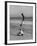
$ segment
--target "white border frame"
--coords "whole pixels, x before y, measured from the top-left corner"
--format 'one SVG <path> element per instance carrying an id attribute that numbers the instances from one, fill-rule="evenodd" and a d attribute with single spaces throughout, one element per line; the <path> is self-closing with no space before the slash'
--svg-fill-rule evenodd
<path id="1" fill-rule="evenodd" d="M 26 42 L 24 43 L 29 42 L 35 42 L 35 4 L 28 4 L 16 3 L 7 3 L 7 43 L 22 43 Z M 16 41 L 10 40 L 10 19 L 9 21 L 10 17 L 9 10 L 10 5 L 15 5 L 26 6 L 33 6 L 33 40 L 14 40 Z"/>

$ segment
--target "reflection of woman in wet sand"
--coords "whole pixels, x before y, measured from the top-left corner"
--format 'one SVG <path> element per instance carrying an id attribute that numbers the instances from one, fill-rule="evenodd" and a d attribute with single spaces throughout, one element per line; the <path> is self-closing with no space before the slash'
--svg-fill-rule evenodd
<path id="1" fill-rule="evenodd" d="M 21 31 L 16 35 L 20 36 L 23 36 L 24 33 L 22 29 L 21 29 L 24 22 L 24 17 L 23 13 L 21 13 L 22 17 L 22 21 L 20 25 L 21 28 L 19 30 Z"/>

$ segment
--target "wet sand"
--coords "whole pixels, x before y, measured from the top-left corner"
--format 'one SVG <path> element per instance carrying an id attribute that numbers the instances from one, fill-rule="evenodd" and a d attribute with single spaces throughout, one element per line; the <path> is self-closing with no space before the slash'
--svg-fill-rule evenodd
<path id="1" fill-rule="evenodd" d="M 33 33 L 33 29 L 32 24 L 33 26 L 32 21 L 24 21 L 24 25 L 23 23 L 22 28 L 20 26 L 21 20 L 11 20 L 10 23 L 10 40 L 27 40 L 32 39 L 33 35 L 32 37 Z M 19 31 L 20 27 L 23 31 L 24 29 L 24 35 L 22 36 L 17 36 L 17 34 L 20 30 Z"/>

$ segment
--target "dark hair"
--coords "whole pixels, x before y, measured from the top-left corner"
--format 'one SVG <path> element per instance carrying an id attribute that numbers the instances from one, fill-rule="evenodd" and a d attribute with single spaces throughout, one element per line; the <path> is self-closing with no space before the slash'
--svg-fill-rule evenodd
<path id="1" fill-rule="evenodd" d="M 23 22 L 24 21 L 24 17 L 23 13 L 21 13 L 22 17 Z"/>

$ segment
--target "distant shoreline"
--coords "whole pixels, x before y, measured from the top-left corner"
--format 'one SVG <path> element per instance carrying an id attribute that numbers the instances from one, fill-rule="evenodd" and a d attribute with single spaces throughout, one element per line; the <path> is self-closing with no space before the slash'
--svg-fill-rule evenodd
<path id="1" fill-rule="evenodd" d="M 22 17 L 10 17 L 10 20 L 22 20 Z M 24 17 L 24 20 L 27 20 L 32 21 L 34 19 L 31 17 Z"/>

